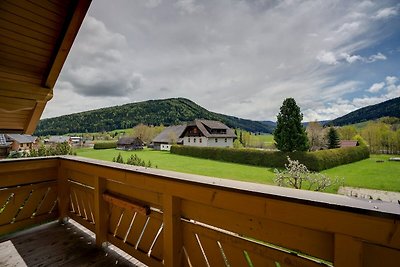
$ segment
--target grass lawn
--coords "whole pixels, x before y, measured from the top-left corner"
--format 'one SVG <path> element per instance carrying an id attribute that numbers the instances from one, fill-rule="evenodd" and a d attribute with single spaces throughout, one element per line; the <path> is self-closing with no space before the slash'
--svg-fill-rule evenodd
<path id="1" fill-rule="evenodd" d="M 272 184 L 275 176 L 272 168 L 268 168 L 222 162 L 172 154 L 166 151 L 158 151 L 146 149 L 142 151 L 121 151 L 114 149 L 99 150 L 89 149 L 77 149 L 78 156 L 110 161 L 120 153 L 120 151 L 125 161 L 131 154 L 136 154 L 146 162 L 150 160 L 153 166 L 157 165 L 159 169 L 223 178 L 259 183 Z M 400 162 L 389 162 L 388 159 L 394 156 L 384 155 L 371 155 L 371 158 L 357 162 L 329 169 L 321 172 L 331 177 L 336 177 L 344 178 L 344 186 L 358 187 L 400 192 Z M 338 186 L 328 189 L 328 192 L 337 193 Z M 377 164 L 376 160 L 383 160 L 385 161 Z"/>
<path id="2" fill-rule="evenodd" d="M 388 161 L 389 157 L 400 157 L 393 155 L 371 155 L 370 158 L 357 162 L 340 166 L 323 171 L 322 173 L 329 175 L 331 177 L 339 176 L 345 178 L 344 185 L 346 186 L 357 187 L 400 192 L 400 162 Z M 332 192 L 337 192 L 337 187 L 330 190 Z M 383 160 L 385 162 L 376 162 L 379 160 Z"/>
<path id="3" fill-rule="evenodd" d="M 158 168 L 161 169 L 193 174 L 237 180 L 259 183 L 273 184 L 273 179 L 275 176 L 272 168 L 268 168 L 244 165 L 197 158 L 172 154 L 167 151 L 159 151 L 147 149 L 140 151 L 122 151 L 114 149 L 94 150 L 95 149 L 77 149 L 77 155 L 79 156 L 96 159 L 110 161 L 120 153 L 121 153 L 125 161 L 131 154 L 136 154 L 146 162 L 150 160 L 153 167 L 157 165 Z"/>

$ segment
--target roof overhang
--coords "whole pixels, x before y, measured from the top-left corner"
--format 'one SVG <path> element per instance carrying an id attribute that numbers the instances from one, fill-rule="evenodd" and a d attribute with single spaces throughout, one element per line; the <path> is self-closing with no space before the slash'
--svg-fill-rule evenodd
<path id="1" fill-rule="evenodd" d="M 41 1 L 13 0 L 13 1 L 0 1 L 0 133 L 33 133 L 47 103 L 53 96 L 53 88 L 92 0 L 63 0 Z"/>

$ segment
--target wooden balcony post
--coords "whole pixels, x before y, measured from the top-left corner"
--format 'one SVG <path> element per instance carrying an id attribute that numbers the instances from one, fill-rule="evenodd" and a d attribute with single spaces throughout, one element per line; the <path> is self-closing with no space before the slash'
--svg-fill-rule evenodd
<path id="1" fill-rule="evenodd" d="M 339 266 L 337 267 L 345 266 L 362 267 L 362 259 L 363 255 L 362 246 L 362 242 L 355 239 L 353 237 L 340 234 L 335 234 L 334 255 L 334 266 Z"/>
<path id="2" fill-rule="evenodd" d="M 58 183 L 57 187 L 58 195 L 58 201 L 59 219 L 60 221 L 67 217 L 68 217 L 68 210 L 70 195 L 69 197 L 69 192 L 68 179 L 67 170 L 63 165 L 62 160 L 58 160 L 59 164 L 58 171 Z"/>
<path id="3" fill-rule="evenodd" d="M 106 189 L 106 179 L 99 177 L 95 177 L 94 196 L 94 213 L 95 227 L 96 241 L 96 245 L 102 246 L 103 242 L 107 242 L 108 220 L 109 216 L 108 215 L 109 211 L 108 207 L 108 203 L 103 199 L 103 194 Z"/>
<path id="4" fill-rule="evenodd" d="M 163 230 L 164 234 L 164 265 L 168 267 L 172 267 L 181 266 L 182 261 L 182 245 L 183 247 L 182 234 L 181 218 L 180 209 L 180 199 L 174 196 L 164 194 L 163 203 L 164 210 L 163 217 L 164 226 Z"/>

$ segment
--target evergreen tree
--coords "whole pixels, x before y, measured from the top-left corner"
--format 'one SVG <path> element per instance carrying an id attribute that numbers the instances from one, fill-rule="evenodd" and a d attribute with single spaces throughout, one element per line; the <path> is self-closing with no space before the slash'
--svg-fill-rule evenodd
<path id="1" fill-rule="evenodd" d="M 330 127 L 327 137 L 328 141 L 328 148 L 330 149 L 339 148 L 340 146 L 340 141 L 339 136 L 335 128 L 334 127 Z"/>
<path id="2" fill-rule="evenodd" d="M 276 147 L 281 151 L 285 152 L 302 151 L 307 151 L 309 147 L 307 135 L 301 123 L 303 116 L 301 112 L 299 107 L 293 98 L 288 98 L 284 100 L 284 101 L 280 109 L 280 111 L 277 117 L 277 124 L 276 128 L 274 132 L 274 138 Z"/>

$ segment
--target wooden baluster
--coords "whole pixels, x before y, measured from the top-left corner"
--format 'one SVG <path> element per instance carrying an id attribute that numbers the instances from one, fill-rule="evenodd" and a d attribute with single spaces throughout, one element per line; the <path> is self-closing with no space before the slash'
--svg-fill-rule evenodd
<path id="1" fill-rule="evenodd" d="M 362 242 L 357 240 L 353 237 L 340 234 L 335 234 L 334 255 L 334 266 L 337 267 L 345 266 L 360 267 L 363 265 L 362 262 Z"/>
<path id="2" fill-rule="evenodd" d="M 96 241 L 96 245 L 101 246 L 107 241 L 108 225 L 109 211 L 108 204 L 103 198 L 103 194 L 106 189 L 106 179 L 99 177 L 95 177 L 94 194 L 94 213 L 95 227 Z"/>
<path id="3" fill-rule="evenodd" d="M 58 183 L 57 187 L 58 194 L 59 220 L 62 221 L 63 219 L 68 217 L 70 197 L 70 191 L 68 183 L 68 169 L 66 169 L 63 165 L 63 164 L 62 160 L 59 160 L 58 177 Z"/>
<path id="4" fill-rule="evenodd" d="M 164 266 L 170 267 L 181 266 L 182 264 L 182 254 L 183 250 L 182 247 L 183 243 L 182 238 L 182 230 L 180 208 L 180 199 L 174 196 L 164 194 L 163 201 L 163 216 L 164 226 L 163 230 L 164 238 Z"/>

